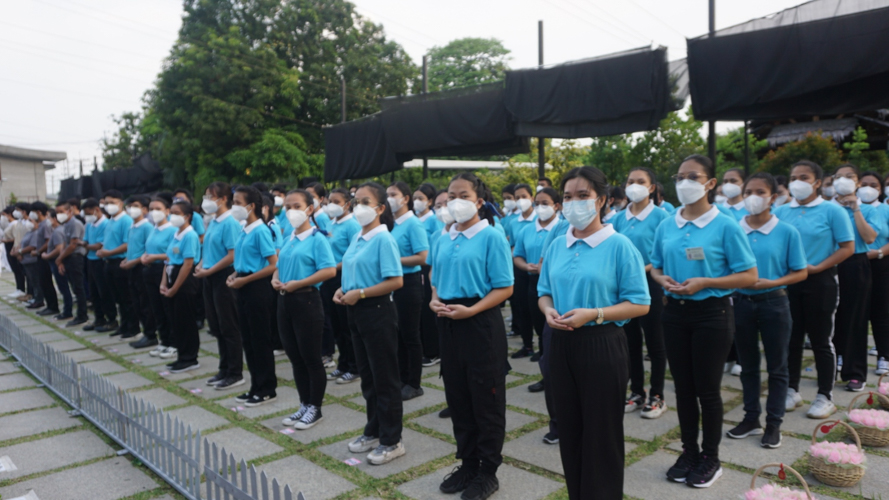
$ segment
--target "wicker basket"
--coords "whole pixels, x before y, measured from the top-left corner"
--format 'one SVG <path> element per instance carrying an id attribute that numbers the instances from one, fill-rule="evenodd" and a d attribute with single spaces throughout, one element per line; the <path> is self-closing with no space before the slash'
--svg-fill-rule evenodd
<path id="1" fill-rule="evenodd" d="M 880 393 L 879 392 L 880 385 L 887 374 L 882 374 L 877 383 L 877 393 L 884 397 L 879 398 L 881 405 L 883 409 L 889 411 L 889 397 Z"/>
<path id="2" fill-rule="evenodd" d="M 771 464 L 766 464 L 757 469 L 752 478 L 751 483 L 750 490 L 756 490 L 756 480 L 763 470 L 770 467 L 779 467 L 783 470 L 788 470 L 799 479 L 809 500 L 815 500 L 815 498 L 812 494 L 806 481 L 796 470 L 789 466 L 779 463 L 769 463 Z M 785 479 L 778 476 L 781 480 Z"/>
<path id="3" fill-rule="evenodd" d="M 882 430 L 872 427 L 867 427 L 856 423 L 855 428 L 861 442 L 864 445 L 876 447 L 881 447 L 889 445 L 889 429 Z M 869 393 L 863 393 L 855 397 L 848 405 L 848 412 L 855 408 L 855 404 L 858 399 L 864 396 L 875 397 L 880 401 L 881 406 L 886 406 L 889 402 L 889 398 L 878 393 L 871 392 Z"/>
<path id="4" fill-rule="evenodd" d="M 846 468 L 833 464 L 828 464 L 821 459 L 815 457 L 810 453 L 808 457 L 809 468 L 813 475 L 821 482 L 828 485 L 838 487 L 848 487 L 853 486 L 859 482 L 863 477 L 865 473 L 865 469 L 861 467 L 852 467 Z M 818 431 L 823 425 L 831 423 L 844 425 L 854 439 L 859 451 L 862 451 L 860 439 L 856 430 L 841 420 L 835 420 L 833 421 L 823 421 L 818 424 L 812 434 L 812 445 L 817 443 L 816 435 Z"/>

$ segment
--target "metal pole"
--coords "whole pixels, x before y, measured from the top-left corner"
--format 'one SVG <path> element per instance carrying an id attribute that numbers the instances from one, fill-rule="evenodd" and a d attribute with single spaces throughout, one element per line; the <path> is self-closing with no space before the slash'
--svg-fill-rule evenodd
<path id="1" fill-rule="evenodd" d="M 545 177 L 545 143 L 543 137 L 538 137 L 538 178 L 542 178 Z M 543 20 L 538 20 L 538 49 L 539 65 L 542 69 L 544 63 L 543 28 Z"/>
<path id="2" fill-rule="evenodd" d="M 715 167 L 716 163 L 716 140 L 715 121 L 708 121 L 708 155 Z M 715 33 L 715 0 L 709 0 L 709 34 L 712 38 Z"/>
<path id="3" fill-rule="evenodd" d="M 345 123 L 347 114 L 346 107 L 346 86 L 344 76 L 345 75 L 341 75 L 341 123 Z M 342 179 L 340 182 L 340 187 L 345 188 L 346 186 L 346 180 Z"/>
<path id="4" fill-rule="evenodd" d="M 749 122 L 745 120 L 744 125 L 744 159 L 745 177 L 749 176 L 750 172 L 749 142 L 749 132 L 748 130 Z"/>
<path id="5" fill-rule="evenodd" d="M 422 60 L 422 93 L 427 95 L 428 91 L 428 67 L 427 63 L 428 57 L 427 55 L 423 55 Z M 428 179 L 429 174 L 428 169 L 428 157 L 424 156 L 423 161 L 422 175 L 424 180 Z"/>

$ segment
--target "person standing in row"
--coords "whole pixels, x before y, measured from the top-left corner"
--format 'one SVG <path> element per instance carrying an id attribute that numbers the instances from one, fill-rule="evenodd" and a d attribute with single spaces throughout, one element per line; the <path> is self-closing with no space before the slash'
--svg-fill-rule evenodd
<path id="1" fill-rule="evenodd" d="M 368 453 L 367 460 L 374 465 L 382 465 L 404 455 L 405 447 L 402 441 L 402 426 L 403 406 L 397 357 L 398 353 L 398 330 L 397 310 L 391 294 L 403 285 L 401 258 L 396 241 L 389 232 L 394 225 L 394 218 L 387 202 L 386 190 L 380 184 L 369 182 L 359 186 L 353 201 L 353 215 L 363 229 L 352 241 L 342 259 L 342 286 L 334 295 L 334 302 L 347 307 L 348 320 L 364 398 L 366 402 L 367 423 L 361 436 L 349 443 L 348 447 L 351 453 Z"/>
<path id="2" fill-rule="evenodd" d="M 65 247 L 64 227 L 58 222 L 58 212 L 50 209 L 48 218 L 51 224 L 53 231 L 46 249 L 44 253 L 40 256 L 49 266 L 63 300 L 62 310 L 52 318 L 58 321 L 69 321 L 73 319 L 73 300 L 67 277 L 59 273 L 58 268 L 55 261 L 61 254 Z M 67 217 L 63 218 L 67 221 Z"/>
<path id="3" fill-rule="evenodd" d="M 683 205 L 672 219 L 666 219 L 657 228 L 651 253 L 652 276 L 668 295 L 662 318 L 667 357 L 675 385 L 677 410 L 680 424 L 683 453 L 666 474 L 669 480 L 700 488 L 708 487 L 723 474 L 718 454 L 723 422 L 723 403 L 720 390 L 725 360 L 731 348 L 735 328 L 730 294 L 736 289 L 753 285 L 757 279 L 756 261 L 745 234 L 733 217 L 722 215 L 712 203 L 717 181 L 715 169 L 710 159 L 699 155 L 691 155 L 684 160 L 674 178 L 679 199 Z M 700 448 L 698 442 L 700 420 L 703 438 Z"/>
<path id="4" fill-rule="evenodd" d="M 32 204 L 29 218 L 35 226 L 35 244 L 37 255 L 37 265 L 39 284 L 44 300 L 45 308 L 37 312 L 37 316 L 47 316 L 59 314 L 58 297 L 53 283 L 52 272 L 48 261 L 40 256 L 46 252 L 53 234 L 53 229 L 50 214 L 50 210 L 46 204 L 38 201 Z"/>
<path id="5" fill-rule="evenodd" d="M 420 311 L 420 334 L 423 353 L 422 366 L 433 366 L 440 362 L 438 334 L 434 313 L 426 306 L 431 301 L 432 293 L 430 278 L 429 274 L 431 269 L 424 260 L 421 266 L 423 289 L 423 296 Z M 431 243 L 436 234 L 441 232 L 443 225 L 437 218 L 432 210 L 437 192 L 434 186 L 428 182 L 420 185 L 413 194 L 413 203 L 412 207 L 418 219 L 423 224 L 431 249 Z"/>
<path id="6" fill-rule="evenodd" d="M 147 196 L 137 195 L 127 199 L 127 212 L 133 221 L 128 233 L 126 257 L 120 265 L 128 274 L 128 281 L 131 288 L 132 300 L 138 319 L 142 326 L 143 338 L 129 344 L 135 348 L 141 348 L 157 345 L 157 323 L 152 312 L 147 286 L 143 276 L 143 267 L 140 258 L 145 254 L 147 240 L 154 228 L 147 218 L 147 214 L 150 202 Z"/>
<path id="7" fill-rule="evenodd" d="M 176 349 L 177 361 L 167 365 L 172 373 L 181 373 L 199 368 L 198 355 L 200 341 L 196 320 L 196 305 L 197 283 L 191 272 L 195 263 L 200 260 L 200 242 L 191 221 L 194 216 L 191 204 L 184 200 L 173 203 L 169 222 L 177 231 L 166 250 L 167 259 L 159 290 L 164 299 L 164 307 L 171 326 L 173 345 Z"/>
<path id="8" fill-rule="evenodd" d="M 116 320 L 116 307 L 108 285 L 105 270 L 105 261 L 97 255 L 97 251 L 102 249 L 108 221 L 97 200 L 89 198 L 82 205 L 82 209 L 85 215 L 86 230 L 83 242 L 88 251 L 87 258 L 90 292 L 95 318 L 92 324 L 85 325 L 83 331 L 110 332 L 116 330 L 119 326 Z"/>
<path id="9" fill-rule="evenodd" d="M 111 332 L 111 336 L 120 335 L 124 338 L 132 338 L 140 333 L 139 324 L 134 312 L 128 272 L 120 266 L 126 254 L 129 230 L 133 223 L 132 218 L 125 212 L 123 202 L 123 194 L 116 190 L 110 190 L 105 193 L 105 210 L 111 218 L 106 226 L 102 247 L 96 254 L 105 261 L 105 276 L 109 292 L 112 298 L 111 303 L 115 303 L 119 311 L 120 323 L 118 329 Z"/>
<path id="10" fill-rule="evenodd" d="M 321 408 L 326 386 L 326 375 L 321 358 L 321 345 L 325 319 L 320 290 L 321 283 L 336 276 L 336 264 L 327 237 L 309 223 L 314 213 L 311 194 L 303 190 L 294 190 L 287 194 L 284 205 L 289 223 L 294 228 L 280 252 L 277 268 L 271 282 L 273 289 L 279 294 L 277 307 L 279 336 L 292 366 L 295 381 L 301 402 L 298 411 L 283 420 L 283 424 L 302 430 L 311 428 L 323 418 Z"/>
<path id="11" fill-rule="evenodd" d="M 882 176 L 876 172 L 871 171 L 862 173 L 857 197 L 864 203 L 873 206 L 878 217 L 877 236 L 874 242 L 869 245 L 870 249 L 867 254 L 870 263 L 872 278 L 872 288 L 869 317 L 877 358 L 876 376 L 889 373 L 889 259 L 884 258 L 889 252 L 889 205 L 882 202 L 884 195 L 882 187 L 884 182 Z"/>
<path id="12" fill-rule="evenodd" d="M 723 175 L 722 191 L 726 198 L 726 201 L 723 206 L 728 209 L 733 217 L 739 221 L 745 217 L 748 213 L 745 206 L 744 197 L 742 191 L 745 180 L 745 174 L 742 168 L 733 168 L 726 171 Z"/>
<path id="13" fill-rule="evenodd" d="M 531 318 L 531 309 L 533 305 L 528 303 L 529 276 L 527 271 L 514 267 L 514 293 L 510 300 L 512 306 L 513 330 L 522 337 L 523 347 L 511 355 L 512 360 L 531 356 L 535 362 L 539 360 L 539 355 L 535 356 L 533 345 L 533 337 L 534 331 Z M 528 184 L 517 184 L 514 189 L 517 214 L 512 221 L 510 229 L 510 246 L 515 247 L 516 241 L 524 228 L 528 225 L 533 224 L 537 216 L 534 210 L 534 192 Z"/>
<path id="14" fill-rule="evenodd" d="M 59 274 L 65 277 L 70 285 L 77 305 L 77 315 L 64 326 L 73 327 L 86 323 L 88 319 L 87 306 L 84 283 L 84 267 L 87 250 L 83 244 L 85 228 L 79 220 L 72 216 L 73 209 L 69 203 L 63 202 L 57 205 L 57 218 L 63 229 L 63 249 L 55 261 Z"/>
<path id="15" fill-rule="evenodd" d="M 506 360 L 507 348 L 505 327 L 499 306 L 513 294 L 514 279 L 508 242 L 492 227 L 495 208 L 485 200 L 491 194 L 483 182 L 472 173 L 463 173 L 453 178 L 448 187 L 448 210 L 455 220 L 448 234 L 439 238 L 427 261 L 432 268 L 433 301 L 428 305 L 438 317 L 441 347 L 441 372 L 457 445 L 457 455 L 463 464 L 441 483 L 440 490 L 444 493 L 463 492 L 462 500 L 484 500 L 500 488 L 496 473 L 502 462 L 501 452 L 505 435 L 505 377 L 508 370 Z"/>
<path id="16" fill-rule="evenodd" d="M 142 340 L 157 341 L 155 348 L 149 352 L 149 356 L 160 357 L 165 360 L 176 357 L 178 353 L 172 331 L 171 320 L 166 314 L 164 297 L 160 292 L 160 286 L 164 275 L 165 263 L 167 259 L 166 251 L 178 230 L 167 220 L 170 216 L 170 203 L 167 199 L 157 197 L 150 201 L 148 218 L 153 226 L 146 240 L 144 253 L 139 260 L 142 266 L 142 280 L 144 281 L 148 300 L 156 323 L 157 340 L 147 336 Z"/>

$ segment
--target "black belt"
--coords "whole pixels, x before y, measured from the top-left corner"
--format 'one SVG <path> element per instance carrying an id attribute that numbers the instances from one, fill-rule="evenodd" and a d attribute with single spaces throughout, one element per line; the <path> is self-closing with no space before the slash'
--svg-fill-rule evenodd
<path id="1" fill-rule="evenodd" d="M 246 277 L 251 275 L 255 273 L 251 272 L 237 272 L 236 276 L 240 278 L 242 277 Z"/>
<path id="2" fill-rule="evenodd" d="M 739 294 L 741 298 L 754 302 L 760 302 L 775 298 L 784 297 L 788 295 L 786 289 L 778 289 L 767 293 L 750 295 L 744 294 Z"/>
<path id="3" fill-rule="evenodd" d="M 284 290 L 279 291 L 280 295 L 283 296 L 293 294 L 298 294 L 309 293 L 318 290 L 312 286 L 306 286 L 293 291 L 294 292 L 288 292 Z"/>
<path id="4" fill-rule="evenodd" d="M 702 300 L 682 299 L 678 299 L 664 294 L 663 301 L 665 305 L 670 304 L 687 306 L 708 307 L 713 307 L 723 305 L 729 305 L 731 300 L 729 296 L 719 297 L 710 297 Z"/>

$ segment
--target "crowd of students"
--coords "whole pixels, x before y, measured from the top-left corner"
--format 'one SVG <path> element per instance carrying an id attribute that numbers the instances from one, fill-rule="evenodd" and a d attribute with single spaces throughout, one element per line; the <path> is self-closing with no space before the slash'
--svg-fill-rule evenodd
<path id="1" fill-rule="evenodd" d="M 731 169 L 719 180 L 710 159 L 696 155 L 686 158 L 672 177 L 681 206 L 677 209 L 663 200 L 663 187 L 652 170 L 634 167 L 618 187 L 595 167 L 577 167 L 564 175 L 557 189 L 548 179 L 504 187 L 499 205 L 485 182 L 469 172 L 455 176 L 444 191 L 425 183 L 414 190 L 401 181 L 386 187 L 373 182 L 328 191 L 318 182 L 301 189 L 213 183 L 204 191 L 199 214 L 189 190 L 130 196 L 109 190 L 101 200 L 65 200 L 52 209 L 40 202 L 6 207 L 4 239 L 21 301 L 67 325 L 132 339 L 132 346 L 169 360 L 174 374 L 198 368 L 199 330 L 205 320 L 219 350 L 218 372 L 206 384 L 221 390 L 245 384 L 242 359 L 246 357 L 250 388 L 235 399 L 249 407 L 276 400 L 275 353 L 281 350 L 289 357 L 301 404 L 283 423 L 304 430 L 320 423 L 326 383 L 359 383 L 368 408 L 365 431 L 347 447 L 379 466 L 407 453 L 402 437 L 403 401 L 423 396 L 421 369 L 440 362 L 447 403 L 461 465 L 444 479 L 439 490 L 470 500 L 487 498 L 499 488 L 496 472 L 502 462 L 509 360 L 527 357 L 540 364 L 543 380 L 528 389 L 544 393 L 551 424 L 543 442 L 559 446 L 570 498 L 616 499 L 623 497 L 624 416 L 639 409 L 643 418 L 656 419 L 669 409 L 664 380 L 668 366 L 673 379 L 683 450 L 666 478 L 695 487 L 708 487 L 723 474 L 718 453 L 723 424 L 722 377 L 728 368 L 741 376 L 746 418 L 726 434 L 733 439 L 760 434 L 763 447 L 778 448 L 783 415 L 801 406 L 800 373 L 806 335 L 814 355 L 819 387 L 806 414 L 824 419 L 836 411 L 831 394 L 838 371 L 849 391 L 862 391 L 867 378 L 868 319 L 876 342 L 877 374 L 889 371 L 889 231 L 889 188 L 882 176 L 845 164 L 828 177 L 813 161 L 796 162 L 786 178 Z M 764 430 L 760 400 L 760 345 L 764 348 L 768 379 Z M 519 335 L 523 346 L 510 356 L 506 349 L 508 335 Z M 509 301 L 512 315 L 509 333 L 500 307 Z M 643 345 L 650 361 L 650 381 L 646 392 Z M 87 300 L 92 304 L 93 320 L 88 324 Z"/>

